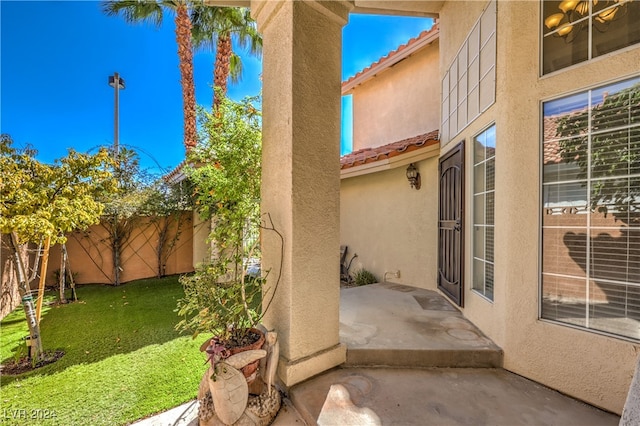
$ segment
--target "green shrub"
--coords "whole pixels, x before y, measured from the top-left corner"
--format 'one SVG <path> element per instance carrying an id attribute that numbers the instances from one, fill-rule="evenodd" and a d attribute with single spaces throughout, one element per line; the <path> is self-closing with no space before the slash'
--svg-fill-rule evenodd
<path id="1" fill-rule="evenodd" d="M 379 282 L 378 281 L 375 275 L 371 272 L 363 268 L 361 268 L 354 273 L 354 281 L 357 286 L 366 285 L 371 284 Z"/>

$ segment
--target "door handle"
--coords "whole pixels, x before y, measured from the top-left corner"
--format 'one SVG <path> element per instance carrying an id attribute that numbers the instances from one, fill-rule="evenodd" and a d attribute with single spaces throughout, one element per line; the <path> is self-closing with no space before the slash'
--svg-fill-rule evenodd
<path id="1" fill-rule="evenodd" d="M 454 230 L 458 231 L 461 231 L 461 223 L 460 219 L 458 219 L 455 221 Z"/>

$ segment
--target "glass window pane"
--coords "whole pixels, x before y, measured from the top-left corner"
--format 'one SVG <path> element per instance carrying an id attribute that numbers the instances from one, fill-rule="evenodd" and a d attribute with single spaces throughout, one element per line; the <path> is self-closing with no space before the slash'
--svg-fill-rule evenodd
<path id="1" fill-rule="evenodd" d="M 640 148 L 640 77 L 605 86 L 544 104 L 545 124 L 542 153 L 543 173 L 542 285 L 543 289 L 542 314 L 545 318 L 622 336 L 640 339 Z M 583 99 L 590 99 L 590 104 L 585 104 Z"/>
<path id="2" fill-rule="evenodd" d="M 580 137 L 548 142 L 543 144 L 543 182 L 555 182 L 582 179 L 586 179 L 586 169 L 589 159 L 587 154 L 588 146 L 588 141 L 586 137 Z"/>
<path id="3" fill-rule="evenodd" d="M 578 279 L 566 277 L 561 277 L 549 275 L 543 275 L 542 282 L 542 317 L 548 319 L 554 320 L 579 326 L 586 327 L 586 279 Z"/>
<path id="4" fill-rule="evenodd" d="M 574 229 L 547 228 L 543 230 L 542 245 L 543 250 L 542 269 L 543 273 L 549 273 L 567 276 L 582 277 L 586 276 L 587 246 L 587 234 L 585 229 L 578 228 Z"/>
<path id="5" fill-rule="evenodd" d="M 474 166 L 474 194 L 481 193 L 485 191 L 485 163 L 481 163 Z"/>
<path id="6" fill-rule="evenodd" d="M 482 162 L 486 157 L 485 140 L 486 140 L 484 132 L 475 138 L 474 149 L 474 164 Z"/>
<path id="7" fill-rule="evenodd" d="M 543 75 L 588 60 L 588 37 L 583 34 L 587 31 L 580 31 L 573 27 L 574 38 L 572 42 L 567 42 L 565 38 L 553 34 L 543 37 Z"/>
<path id="8" fill-rule="evenodd" d="M 629 226 L 636 226 L 640 225 L 638 219 L 638 208 L 640 201 L 640 176 L 631 178 L 594 180 L 591 185 L 592 189 L 590 202 L 591 206 L 591 224 L 595 227 L 610 226 L 619 227 L 620 223 L 610 223 L 610 217 Z"/>
<path id="9" fill-rule="evenodd" d="M 474 228 L 474 232 L 473 239 L 474 249 L 473 256 L 478 258 L 485 259 L 485 227 L 476 225 Z"/>
<path id="10" fill-rule="evenodd" d="M 631 129 L 629 133 L 629 155 L 630 167 L 629 172 L 631 175 L 635 175 L 640 174 L 640 127 L 636 127 Z M 640 107 L 636 108 L 636 109 L 640 115 Z M 639 119 L 636 125 L 640 125 L 640 121 Z"/>
<path id="11" fill-rule="evenodd" d="M 495 161 L 496 160 L 492 159 L 486 162 L 486 191 L 490 191 L 494 190 L 495 186 Z"/>
<path id="12" fill-rule="evenodd" d="M 627 47 L 636 43 L 640 42 L 640 3 L 636 0 L 619 5 L 616 1 L 612 6 L 607 9 L 602 9 L 600 5 L 605 6 L 610 6 L 609 2 L 598 2 L 594 9 L 596 13 L 592 22 L 593 28 L 592 32 L 593 42 L 593 56 L 595 57 Z"/>
<path id="13" fill-rule="evenodd" d="M 489 148 L 493 148 L 491 149 L 487 149 L 487 157 L 489 157 L 495 155 L 496 139 L 496 126 L 494 125 L 490 127 L 483 133 L 486 135 L 485 141 L 485 145 Z"/>
<path id="14" fill-rule="evenodd" d="M 638 279 L 638 271 L 639 265 L 637 262 L 640 258 L 640 239 L 638 241 L 639 231 L 627 228 L 619 229 L 608 229 L 595 229 L 590 240 L 590 277 L 596 280 L 600 279 L 605 280 L 640 283 Z M 611 222 L 616 221 L 612 217 Z"/>
<path id="15" fill-rule="evenodd" d="M 587 222 L 588 203 L 586 182 L 569 183 L 543 186 L 543 226 L 586 226 Z"/>
<path id="16" fill-rule="evenodd" d="M 541 1 L 543 9 L 542 16 L 545 18 L 549 17 L 555 14 L 560 13 L 559 7 L 560 1 L 552 1 L 546 0 L 548 1 Z M 546 24 L 544 19 L 542 19 L 541 22 L 542 33 L 545 35 L 553 32 L 555 28 L 551 28 L 550 26 Z"/>
<path id="17" fill-rule="evenodd" d="M 493 271 L 494 267 L 492 263 L 485 263 L 485 296 L 491 300 L 493 300 L 494 294 L 494 275 Z"/>
<path id="18" fill-rule="evenodd" d="M 640 339 L 640 286 L 635 286 L 620 284 L 600 282 L 595 280 L 590 283 L 589 328 L 603 331 L 619 335 Z"/>
<path id="19" fill-rule="evenodd" d="M 620 131 L 599 134 L 592 136 L 591 143 L 591 176 L 594 178 L 622 176 L 629 174 L 630 161 L 629 142 L 629 130 L 622 130 Z"/>
<path id="20" fill-rule="evenodd" d="M 494 192 L 488 192 L 486 195 L 486 210 L 485 219 L 487 224 L 489 225 L 493 225 L 494 223 Z"/>
<path id="21" fill-rule="evenodd" d="M 584 111 L 589 105 L 589 95 L 587 91 L 544 103 L 543 107 L 543 111 L 545 119 L 544 124 L 545 127 L 544 132 L 545 140 L 553 139 L 561 136 L 560 134 L 548 133 L 551 132 L 555 132 L 559 124 L 560 120 L 570 118 L 572 114 L 577 111 Z M 586 129 L 587 123 L 585 122 L 584 124 L 578 127 L 582 129 Z"/>
<path id="22" fill-rule="evenodd" d="M 474 195 L 474 224 L 485 224 L 485 194 Z"/>
<path id="23" fill-rule="evenodd" d="M 485 284 L 484 280 L 485 274 L 484 267 L 485 263 L 480 260 L 475 259 L 473 263 L 473 289 L 477 290 L 484 294 L 484 290 Z"/>
<path id="24" fill-rule="evenodd" d="M 485 242 L 485 257 L 488 262 L 494 262 L 494 226 L 489 226 L 485 228 L 486 241 Z"/>
<path id="25" fill-rule="evenodd" d="M 543 57 L 542 72 L 545 74 L 636 44 L 640 42 L 640 0 L 620 1 L 588 1 L 584 0 L 571 2 L 561 1 L 543 1 L 541 21 L 541 25 L 543 40 Z M 591 45 L 591 52 L 587 49 Z"/>

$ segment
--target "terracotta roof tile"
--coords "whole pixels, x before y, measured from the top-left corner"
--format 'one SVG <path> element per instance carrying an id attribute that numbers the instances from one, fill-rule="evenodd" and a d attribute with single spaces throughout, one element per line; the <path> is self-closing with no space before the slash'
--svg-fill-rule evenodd
<path id="1" fill-rule="evenodd" d="M 187 164 L 187 160 L 185 159 L 172 170 L 163 176 L 164 181 L 170 183 L 177 182 L 181 181 L 183 179 L 182 174 L 183 169 Z"/>
<path id="2" fill-rule="evenodd" d="M 392 51 L 367 67 L 357 73 L 342 83 L 342 87 L 348 86 L 350 83 L 374 68 L 387 62 L 392 63 L 394 58 L 400 55 L 403 51 L 416 44 L 423 39 L 424 39 L 439 31 L 439 24 L 435 22 L 431 29 L 423 31 L 416 37 L 411 39 L 406 43 L 400 46 L 395 50 Z"/>
<path id="3" fill-rule="evenodd" d="M 340 161 L 341 169 L 345 169 L 390 158 L 436 144 L 439 142 L 438 130 L 437 130 L 374 148 L 367 148 L 352 152 L 341 157 Z"/>

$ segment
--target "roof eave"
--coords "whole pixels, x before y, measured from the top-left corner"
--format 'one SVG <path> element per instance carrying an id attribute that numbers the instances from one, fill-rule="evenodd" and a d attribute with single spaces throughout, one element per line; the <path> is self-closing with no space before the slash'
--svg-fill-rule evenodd
<path id="1" fill-rule="evenodd" d="M 380 61 L 354 77 L 346 81 L 342 85 L 342 95 L 347 95 L 356 87 L 379 74 L 387 70 L 401 61 L 405 59 L 429 45 L 439 38 L 439 27 L 436 23 L 436 27 L 425 37 L 408 46 L 404 49 L 389 57 Z"/>
<path id="2" fill-rule="evenodd" d="M 400 167 L 413 163 L 425 160 L 430 158 L 439 156 L 440 150 L 440 142 L 430 144 L 422 148 L 403 153 L 402 154 L 376 161 L 342 169 L 340 175 L 341 180 L 358 176 L 375 173 Z"/>

